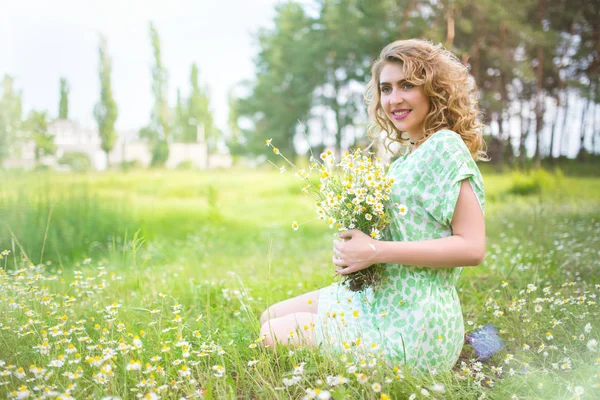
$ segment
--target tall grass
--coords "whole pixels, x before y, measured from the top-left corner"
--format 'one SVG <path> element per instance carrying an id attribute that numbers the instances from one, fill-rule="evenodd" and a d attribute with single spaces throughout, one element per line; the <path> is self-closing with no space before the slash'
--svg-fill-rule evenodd
<path id="1" fill-rule="evenodd" d="M 260 346 L 258 317 L 267 305 L 332 283 L 331 232 L 317 221 L 304 224 L 294 233 L 290 222 L 315 220 L 313 205 L 289 176 L 265 172 L 232 170 L 202 173 L 187 171 L 76 175 L 29 175 L 18 179 L 5 178 L 0 194 L 2 218 L 0 249 L 12 250 L 0 260 L 0 397 L 37 396 L 72 398 L 115 396 L 128 399 L 138 396 L 226 398 L 346 398 L 452 398 L 535 399 L 592 398 L 600 396 L 597 343 L 600 333 L 597 297 L 600 293 L 597 259 L 600 254 L 600 180 L 564 178 L 563 186 L 544 188 L 541 195 L 514 195 L 511 176 L 485 177 L 488 202 L 486 221 L 488 241 L 487 258 L 481 266 L 466 269 L 457 285 L 468 332 L 490 322 L 498 327 L 506 348 L 485 364 L 471 359 L 468 345 L 454 372 L 414 376 L 401 365 L 388 366 L 375 353 L 362 360 L 331 358 L 311 348 L 264 349 Z M 18 245 L 11 245 L 19 242 L 28 257 L 24 261 Z"/>

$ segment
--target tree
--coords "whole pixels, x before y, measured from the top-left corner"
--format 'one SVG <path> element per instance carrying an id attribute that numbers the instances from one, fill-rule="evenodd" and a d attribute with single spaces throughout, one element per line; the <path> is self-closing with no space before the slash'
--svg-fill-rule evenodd
<path id="1" fill-rule="evenodd" d="M 7 159 L 11 150 L 19 140 L 18 134 L 21 123 L 22 115 L 21 92 L 14 89 L 14 80 L 10 75 L 5 75 L 3 79 L 2 88 L 2 92 L 0 98 L 0 168 L 3 161 Z"/>
<path id="2" fill-rule="evenodd" d="M 158 33 L 152 21 L 149 25 L 150 37 L 153 50 L 154 60 L 152 67 L 152 90 L 154 98 L 154 105 L 151 114 L 151 120 L 149 125 L 140 131 L 140 136 L 150 139 L 152 151 L 152 160 L 151 162 L 153 166 L 161 166 L 165 164 L 168 158 L 169 151 L 168 144 L 170 130 L 169 117 L 169 107 L 167 97 L 168 82 L 167 73 L 162 61 L 160 42 Z"/>
<path id="3" fill-rule="evenodd" d="M 101 37 L 99 49 L 99 74 L 101 91 L 99 103 L 95 106 L 94 113 L 98 126 L 102 149 L 106 155 L 107 167 L 109 164 L 109 153 L 114 147 L 117 139 L 117 135 L 115 129 L 115 125 L 118 115 L 118 109 L 112 93 L 111 77 L 112 67 L 112 62 L 107 50 L 107 41 L 105 37 Z"/>
<path id="4" fill-rule="evenodd" d="M 200 87 L 198 80 L 199 71 L 197 67 L 194 63 L 191 68 L 190 78 L 191 92 L 188 103 L 187 115 L 193 123 L 189 125 L 186 131 L 185 141 L 194 142 L 198 140 L 197 135 L 197 131 L 198 127 L 202 127 L 202 131 L 204 135 L 203 139 L 206 146 L 206 167 L 209 168 L 209 156 L 211 147 L 215 146 L 218 138 L 218 131 L 215 126 L 212 114 L 209 108 L 210 99 L 209 98 L 208 88 L 204 87 Z"/>
<path id="5" fill-rule="evenodd" d="M 187 112 L 184 105 L 184 100 L 181 95 L 179 88 L 177 90 L 176 104 L 174 112 L 174 120 L 172 126 L 172 131 L 171 135 L 174 141 L 185 141 L 185 137 L 186 131 L 189 127 Z"/>
<path id="6" fill-rule="evenodd" d="M 43 156 L 55 154 L 57 148 L 54 142 L 54 135 L 50 135 L 48 132 L 49 117 L 46 111 L 38 111 L 34 110 L 29 113 L 27 120 L 24 123 L 25 129 L 29 136 L 35 143 L 35 152 L 34 150 L 36 164 L 38 164 Z"/>
<path id="7" fill-rule="evenodd" d="M 70 89 L 68 86 L 67 80 L 62 76 L 60 79 L 60 90 L 59 113 L 59 119 L 68 119 L 68 96 Z"/>
<path id="8" fill-rule="evenodd" d="M 271 137 L 284 154 L 294 157 L 296 153 L 294 145 L 294 137 L 297 131 L 298 121 L 306 121 L 309 117 L 314 89 L 322 80 L 322 73 L 316 67 L 318 43 L 319 39 L 315 31 L 309 28 L 315 21 L 306 14 L 301 6 L 293 2 L 280 4 L 276 7 L 275 26 L 273 30 L 261 29 L 258 33 L 258 41 L 260 48 L 256 61 L 257 76 L 254 82 L 245 82 L 249 95 L 238 100 L 237 104 L 240 118 L 244 118 L 250 123 L 241 132 L 240 143 L 244 143 L 246 152 L 256 154 L 264 154 L 264 140 Z"/>

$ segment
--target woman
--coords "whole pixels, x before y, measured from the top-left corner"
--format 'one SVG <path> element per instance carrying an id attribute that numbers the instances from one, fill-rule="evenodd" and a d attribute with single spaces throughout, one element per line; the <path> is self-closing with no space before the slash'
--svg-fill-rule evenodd
<path id="1" fill-rule="evenodd" d="M 275 304 L 263 313 L 261 320 L 266 345 L 293 343 L 320 345 L 325 350 L 363 350 L 377 353 L 394 362 L 400 362 L 420 370 L 449 370 L 458 359 L 464 340 L 464 327 L 461 309 L 455 286 L 463 266 L 477 266 L 483 261 L 486 246 L 484 216 L 485 203 L 482 177 L 475 161 L 485 159 L 476 90 L 467 70 L 453 54 L 439 46 L 420 40 L 395 41 L 384 48 L 372 68 L 372 75 L 365 96 L 370 116 L 378 129 L 387 132 L 389 139 L 411 147 L 409 152 L 401 156 L 390 166 L 389 173 L 394 179 L 392 202 L 406 205 L 406 213 L 397 212 L 388 230 L 386 240 L 375 240 L 355 229 L 340 234 L 343 241 L 334 241 L 333 261 L 339 275 L 348 274 L 378 263 L 386 263 L 383 283 L 374 291 L 352 292 L 339 283 Z"/>

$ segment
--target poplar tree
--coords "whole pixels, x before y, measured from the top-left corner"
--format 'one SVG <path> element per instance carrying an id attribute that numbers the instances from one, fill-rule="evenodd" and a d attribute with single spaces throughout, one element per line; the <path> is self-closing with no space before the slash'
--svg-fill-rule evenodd
<path id="1" fill-rule="evenodd" d="M 113 97 L 111 79 L 112 65 L 112 61 L 108 53 L 107 45 L 107 41 L 105 37 L 101 37 L 99 49 L 99 60 L 100 96 L 100 101 L 95 105 L 94 113 L 98 126 L 99 135 L 101 140 L 101 149 L 105 152 L 107 165 L 109 165 L 109 153 L 114 148 L 117 138 L 117 134 L 115 130 L 115 125 L 118 115 L 118 110 L 117 105 Z"/>
<path id="2" fill-rule="evenodd" d="M 59 119 L 68 119 L 68 99 L 69 89 L 67 81 L 64 77 L 60 77 L 60 90 L 59 113 Z"/>

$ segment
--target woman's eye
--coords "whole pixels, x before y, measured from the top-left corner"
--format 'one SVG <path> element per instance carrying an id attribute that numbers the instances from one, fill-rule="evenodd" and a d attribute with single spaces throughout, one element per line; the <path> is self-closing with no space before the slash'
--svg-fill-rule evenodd
<path id="1" fill-rule="evenodd" d="M 416 86 L 410 83 L 405 83 L 402 85 L 403 89 L 411 89 L 415 87 Z"/>
<path id="2" fill-rule="evenodd" d="M 388 87 L 383 87 L 382 89 L 381 87 L 381 92 L 384 93 L 388 93 L 390 92 L 390 88 Z"/>

